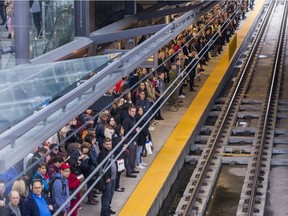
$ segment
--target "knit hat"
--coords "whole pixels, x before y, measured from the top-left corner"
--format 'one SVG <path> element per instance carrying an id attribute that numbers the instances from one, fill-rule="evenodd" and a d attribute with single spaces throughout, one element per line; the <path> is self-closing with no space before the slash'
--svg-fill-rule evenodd
<path id="1" fill-rule="evenodd" d="M 99 116 L 100 118 L 107 117 L 108 117 L 108 113 L 104 112 L 101 112 Z"/>

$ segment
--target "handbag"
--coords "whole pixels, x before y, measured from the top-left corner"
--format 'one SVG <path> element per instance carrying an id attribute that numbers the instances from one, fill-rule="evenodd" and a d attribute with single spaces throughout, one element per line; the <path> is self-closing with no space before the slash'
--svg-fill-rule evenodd
<path id="1" fill-rule="evenodd" d="M 147 157 L 147 152 L 146 148 L 143 148 L 141 155 L 143 157 Z"/>
<path id="2" fill-rule="evenodd" d="M 126 171 L 125 170 L 125 166 L 124 159 L 119 159 L 117 160 L 116 161 L 117 167 L 117 171 L 120 172 Z"/>
<path id="3" fill-rule="evenodd" d="M 147 152 L 147 155 L 151 155 L 152 153 L 152 142 L 149 140 L 148 139 L 145 143 L 145 147 Z"/>

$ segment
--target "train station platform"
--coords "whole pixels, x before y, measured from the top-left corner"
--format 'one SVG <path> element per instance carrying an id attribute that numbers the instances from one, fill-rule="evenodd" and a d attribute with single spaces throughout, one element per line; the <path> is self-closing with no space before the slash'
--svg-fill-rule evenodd
<path id="1" fill-rule="evenodd" d="M 209 61 L 208 66 L 204 66 L 205 71 L 202 74 L 201 81 L 194 83 L 199 86 L 195 88 L 197 92 L 189 92 L 188 87 L 184 88 L 186 95 L 183 106 L 176 112 L 169 111 L 168 106 L 164 106 L 161 111 L 164 121 L 157 121 L 154 131 L 150 131 L 152 136 L 154 148 L 153 154 L 142 159 L 149 166 L 145 169 L 141 169 L 136 178 L 128 178 L 123 174 L 121 178 L 120 186 L 125 188 L 125 192 L 115 192 L 112 204 L 112 209 L 122 216 L 157 215 L 162 203 L 169 191 L 176 177 L 184 162 L 185 155 L 189 153 L 190 145 L 189 141 L 196 133 L 196 128 L 200 125 L 202 120 L 207 112 L 209 105 L 215 98 L 215 94 L 220 91 L 222 83 L 225 82 L 226 72 L 230 65 L 228 44 L 226 45 L 219 59 L 213 58 Z M 247 13 L 247 18 L 241 21 L 240 25 L 237 31 L 237 50 L 241 46 L 259 13 L 264 4 L 264 0 L 257 0 L 254 10 Z M 95 215 L 100 214 L 101 202 L 95 206 L 83 204 L 83 210 L 78 210 L 78 215 L 82 216 L 87 215 Z M 96 200 L 101 200 L 101 193 Z"/>

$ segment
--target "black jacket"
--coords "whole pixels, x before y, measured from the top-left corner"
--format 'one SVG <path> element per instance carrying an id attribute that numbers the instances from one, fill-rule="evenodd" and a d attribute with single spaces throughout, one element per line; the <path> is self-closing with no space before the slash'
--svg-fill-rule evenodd
<path id="1" fill-rule="evenodd" d="M 38 206 L 32 196 L 32 195 L 31 191 L 24 201 L 22 205 L 22 215 L 25 216 L 40 216 L 40 214 Z"/>
<path id="2" fill-rule="evenodd" d="M 146 127 L 143 127 L 143 126 L 145 122 L 143 119 L 139 124 L 138 126 L 141 128 L 142 128 L 142 129 L 139 134 L 138 136 L 138 140 L 137 144 L 140 146 L 144 146 L 146 141 L 146 138 L 148 135 L 149 139 L 151 139 L 149 129 L 148 131 L 149 125 L 149 123 L 144 126 Z M 136 122 L 138 122 L 142 116 L 136 116 Z"/>
<path id="3" fill-rule="evenodd" d="M 105 158 L 106 158 L 110 151 L 109 151 L 104 148 L 100 151 L 100 152 L 97 159 L 99 165 Z M 111 178 L 111 167 L 110 167 L 107 172 L 103 175 L 103 179 L 106 181 L 107 179 Z"/>
<path id="4" fill-rule="evenodd" d="M 132 116 L 128 115 L 123 121 L 123 126 L 125 133 L 125 135 L 133 128 L 136 122 L 134 118 Z M 131 139 L 137 132 L 135 128 L 130 135 L 129 134 L 128 139 Z"/>
<path id="5" fill-rule="evenodd" d="M 4 207 L 0 213 L 1 213 L 1 216 L 16 216 L 11 209 L 9 205 L 8 205 Z"/>

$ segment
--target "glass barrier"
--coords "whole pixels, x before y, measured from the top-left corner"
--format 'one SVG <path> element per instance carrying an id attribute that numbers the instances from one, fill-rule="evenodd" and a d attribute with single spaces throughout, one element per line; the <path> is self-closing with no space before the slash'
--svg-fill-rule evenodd
<path id="1" fill-rule="evenodd" d="M 105 67 L 111 62 L 115 60 L 118 56 L 112 55 L 101 55 L 103 56 L 98 56 L 60 62 L 29 66 L 19 66 L 12 69 L 4 70 L 0 71 L 0 133 L 7 129 L 18 122 L 31 115 L 38 110 L 46 106 L 60 97 L 73 89 Z"/>

